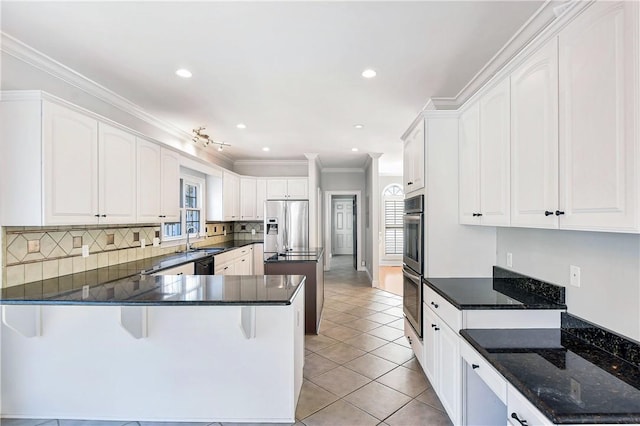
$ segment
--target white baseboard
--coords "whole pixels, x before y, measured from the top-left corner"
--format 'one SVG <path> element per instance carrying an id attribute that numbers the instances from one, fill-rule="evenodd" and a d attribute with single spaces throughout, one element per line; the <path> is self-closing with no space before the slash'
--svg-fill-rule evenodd
<path id="1" fill-rule="evenodd" d="M 358 267 L 357 271 L 360 272 L 368 272 L 368 269 L 365 267 L 359 266 L 361 267 Z"/>

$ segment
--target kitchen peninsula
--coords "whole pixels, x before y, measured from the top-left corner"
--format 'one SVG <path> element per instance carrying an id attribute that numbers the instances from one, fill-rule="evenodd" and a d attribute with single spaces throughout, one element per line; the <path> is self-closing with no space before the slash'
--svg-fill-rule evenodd
<path id="1" fill-rule="evenodd" d="M 136 275 L 107 283 L 68 289 L 64 281 L 49 280 L 2 290 L 2 402 L 5 415 L 9 417 L 168 421 L 295 422 L 295 406 L 301 390 L 304 349 L 304 308 L 305 276 L 251 276 Z"/>
<path id="2" fill-rule="evenodd" d="M 301 252 L 290 252 L 285 254 L 269 253 L 264 254 L 265 264 L 264 262 L 265 274 L 297 274 L 306 276 L 305 309 L 305 334 L 318 334 L 324 302 L 324 248 L 311 248 Z"/>

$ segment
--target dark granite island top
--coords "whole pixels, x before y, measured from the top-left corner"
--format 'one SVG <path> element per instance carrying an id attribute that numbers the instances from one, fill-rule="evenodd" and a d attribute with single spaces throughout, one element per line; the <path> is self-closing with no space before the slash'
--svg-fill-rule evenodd
<path id="1" fill-rule="evenodd" d="M 310 248 L 303 251 L 294 251 L 283 254 L 272 253 L 266 252 L 264 255 L 264 259 L 265 263 L 290 262 L 317 262 L 322 256 L 324 252 L 324 248 Z"/>
<path id="2" fill-rule="evenodd" d="M 544 282 L 494 266 L 493 278 L 423 278 L 424 283 L 460 310 L 489 309 L 535 309 L 566 310 L 564 287 Z"/>
<path id="3" fill-rule="evenodd" d="M 640 352 L 638 344 L 593 326 L 567 314 L 563 314 L 563 326 L 559 329 L 473 329 L 461 330 L 460 334 L 483 356 L 518 390 L 547 417 L 557 424 L 584 424 L 603 423 L 607 424 L 640 423 Z"/>
<path id="4" fill-rule="evenodd" d="M 137 275 L 132 277 L 92 286 L 70 289 L 50 282 L 45 285 L 45 281 L 2 289 L 0 304 L 79 305 L 164 306 L 172 305 L 289 305 L 307 278 L 299 275 L 240 276 L 206 275 L 182 275 L 178 276 L 166 275 L 151 276 L 147 275 Z"/>

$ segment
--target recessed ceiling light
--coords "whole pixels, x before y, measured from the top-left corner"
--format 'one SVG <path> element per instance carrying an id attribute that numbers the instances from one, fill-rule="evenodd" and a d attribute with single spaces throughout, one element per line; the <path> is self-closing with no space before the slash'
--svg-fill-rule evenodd
<path id="1" fill-rule="evenodd" d="M 270 151 L 270 148 L 268 147 L 264 147 L 263 146 L 262 151 L 266 152 Z"/>
<path id="2" fill-rule="evenodd" d="M 350 149 L 354 152 L 360 151 L 359 150 L 359 149 L 354 147 L 355 148 Z"/>
<path id="3" fill-rule="evenodd" d="M 235 126 L 239 129 L 246 129 L 247 126 L 243 123 L 240 123 Z"/>
<path id="4" fill-rule="evenodd" d="M 358 129 L 362 129 L 364 126 L 361 124 L 356 124 L 355 123 L 354 128 Z"/>
<path id="5" fill-rule="evenodd" d="M 192 73 L 189 70 L 185 69 L 179 69 L 176 71 L 176 75 L 183 78 L 190 78 L 192 77 Z"/>
<path id="6" fill-rule="evenodd" d="M 375 70 L 371 69 L 367 69 L 362 72 L 362 76 L 366 78 L 372 78 L 376 76 L 377 74 Z"/>

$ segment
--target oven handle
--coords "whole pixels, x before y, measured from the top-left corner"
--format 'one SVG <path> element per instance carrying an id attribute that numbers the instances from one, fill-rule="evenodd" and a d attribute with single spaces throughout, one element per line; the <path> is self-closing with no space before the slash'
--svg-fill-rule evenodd
<path id="1" fill-rule="evenodd" d="M 420 284 L 420 276 L 411 272 L 408 271 L 406 267 L 403 267 L 403 275 L 407 277 L 418 284 Z"/>

